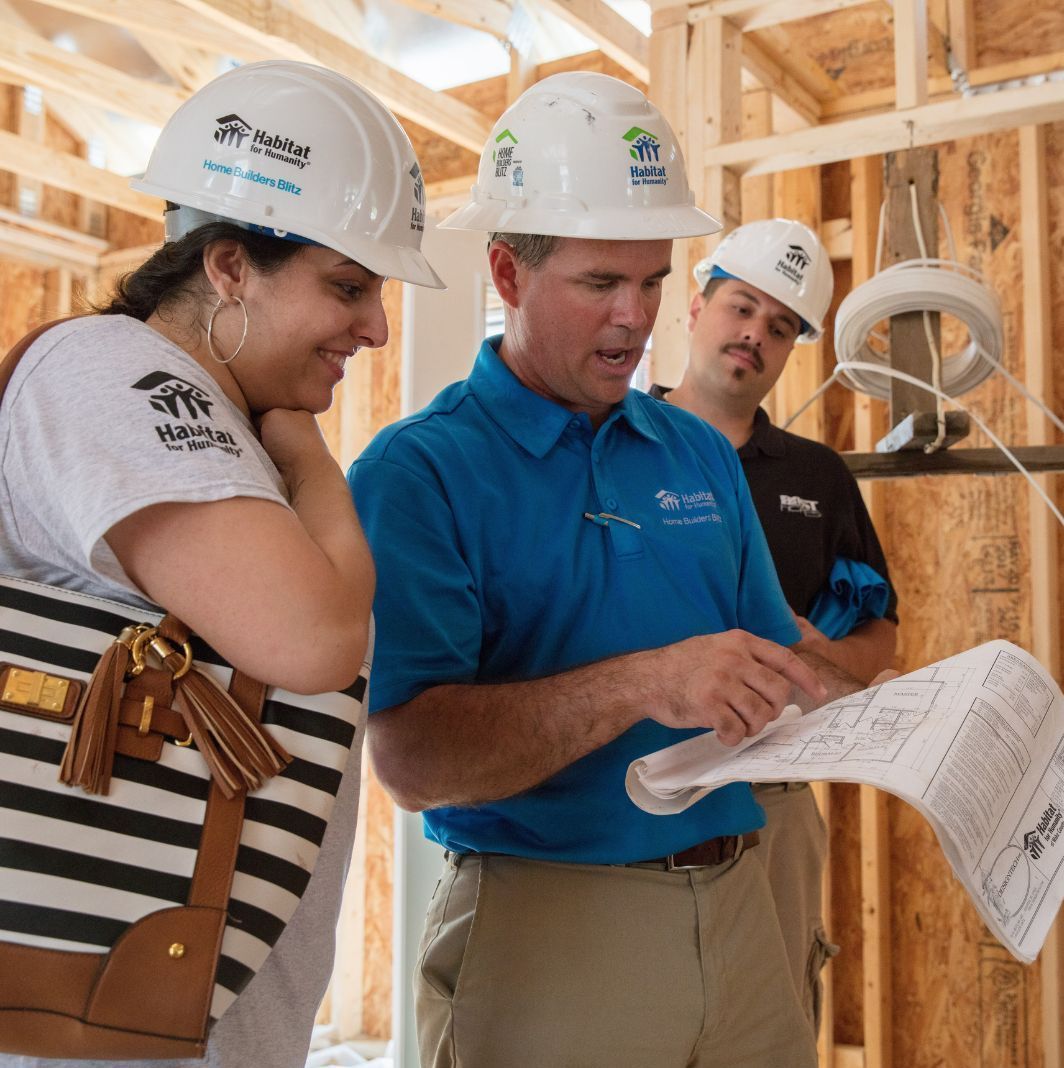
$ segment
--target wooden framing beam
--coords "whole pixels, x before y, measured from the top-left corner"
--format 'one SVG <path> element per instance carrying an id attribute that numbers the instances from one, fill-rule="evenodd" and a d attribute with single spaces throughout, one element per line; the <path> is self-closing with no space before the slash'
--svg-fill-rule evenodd
<path id="1" fill-rule="evenodd" d="M 750 36 L 742 35 L 742 66 L 766 89 L 770 90 L 779 101 L 799 118 L 804 125 L 816 125 L 821 119 L 821 102 L 798 79 L 784 69 Z"/>
<path id="2" fill-rule="evenodd" d="M 823 998 L 821 1008 L 821 1024 L 817 1039 L 818 1060 L 821 1068 L 833 1068 L 837 1064 L 835 1041 L 834 1000 L 833 991 L 834 987 L 832 962 L 829 958 L 825 963 L 821 976 L 823 987 Z M 824 781 L 817 781 L 810 784 L 818 808 L 825 825 L 829 830 L 825 860 L 821 877 L 822 912 L 829 937 L 831 933 L 832 872 L 831 857 L 830 830 L 832 817 L 831 794 L 831 783 Z"/>
<path id="3" fill-rule="evenodd" d="M 246 61 L 271 58 L 288 58 L 318 63 L 354 77 L 400 116 L 426 126 L 446 138 L 479 154 L 490 132 L 491 120 L 470 106 L 445 93 L 437 93 L 289 9 L 250 0 L 42 0 L 50 6 L 74 12 L 137 32 L 154 35 Z M 199 17 L 188 18 L 189 10 Z"/>
<path id="4" fill-rule="evenodd" d="M 179 0 L 180 4 L 196 15 L 247 39 L 274 55 L 318 63 L 353 77 L 399 115 L 434 130 L 442 136 L 478 154 L 483 148 L 493 124 L 488 117 L 452 96 L 435 92 L 387 65 L 375 57 L 337 38 L 314 23 L 277 4 L 260 5 L 253 0 Z"/>
<path id="5" fill-rule="evenodd" d="M 509 24 L 513 10 L 512 5 L 504 0 L 398 0 L 405 6 L 440 19 L 488 33 L 503 41 L 508 40 Z"/>
<path id="6" fill-rule="evenodd" d="M 1064 69 L 1064 50 L 1011 61 L 969 71 L 969 85 L 976 89 L 1005 82 L 1020 81 Z M 892 87 L 845 95 L 821 102 L 821 117 L 828 121 L 853 117 L 857 114 L 889 109 L 894 105 L 895 93 Z M 929 99 L 958 98 L 952 80 L 948 75 L 928 79 Z"/>
<path id="7" fill-rule="evenodd" d="M 83 56 L 62 50 L 38 35 L 10 22 L 0 21 L 0 66 L 28 83 L 80 97 L 96 106 L 161 126 L 189 95 L 184 91 L 127 75 L 113 68 Z"/>
<path id="8" fill-rule="evenodd" d="M 165 40 L 244 61 L 254 61 L 273 57 L 273 53 L 240 34 L 211 21 L 188 18 L 187 11 L 175 0 L 38 0 L 47 6 L 120 27 L 138 35 L 160 37 Z"/>
<path id="9" fill-rule="evenodd" d="M 3 169 L 22 176 L 39 180 L 55 188 L 65 190 L 156 221 L 162 219 L 163 203 L 158 199 L 130 189 L 127 178 L 93 166 L 80 158 L 29 142 L 12 133 L 0 130 L 0 158 Z"/>
<path id="10" fill-rule="evenodd" d="M 538 0 L 538 5 L 574 27 L 594 42 L 602 52 L 645 83 L 650 82 L 650 40 L 632 24 L 602 0 Z"/>
<path id="11" fill-rule="evenodd" d="M 746 175 L 772 173 L 963 138 L 1026 124 L 1045 124 L 1064 119 L 1064 93 L 1056 81 L 1034 86 L 1024 86 L 984 95 L 929 104 L 907 110 L 849 120 L 813 128 L 707 149 L 705 161 L 707 166 L 724 165 Z"/>
<path id="12" fill-rule="evenodd" d="M 861 835 L 861 904 L 862 956 L 864 981 L 863 996 L 864 1068 L 892 1068 L 892 1001 L 890 911 L 891 892 L 888 795 L 871 786 L 861 784 L 859 791 Z"/>
<path id="13" fill-rule="evenodd" d="M 927 0 L 893 0 L 894 16 L 895 85 L 896 105 L 901 110 L 920 106 L 928 103 L 928 37 Z"/>
<path id="14" fill-rule="evenodd" d="M 838 12 L 868 2 L 868 0 L 706 0 L 691 5 L 689 18 L 692 22 L 705 17 L 722 17 L 730 19 L 738 28 L 745 32 L 820 15 Z M 665 5 L 657 0 L 649 0 L 652 8 Z"/>
<path id="15" fill-rule="evenodd" d="M 927 455 L 918 450 L 883 453 L 842 453 L 843 458 L 850 472 L 858 479 L 888 479 L 934 475 L 989 475 L 1018 474 L 1016 467 L 995 447 L 961 449 L 953 447 Z M 1064 445 L 1047 446 L 1009 446 L 1016 458 L 1029 472 L 1037 475 L 1064 471 Z"/>
<path id="16" fill-rule="evenodd" d="M 1024 375 L 1028 389 L 1054 411 L 1057 406 L 1054 394 L 1050 229 L 1046 159 L 1046 132 L 1042 126 L 1024 126 L 1019 129 L 1022 281 L 1023 295 Z M 1028 495 L 1030 546 L 1030 571 L 1032 652 L 1056 679 L 1061 675 L 1060 581 L 1059 570 L 1060 534 L 1057 523 L 1040 497 L 1031 489 Z M 1064 1068 L 1064 922 L 1058 917 L 1041 952 L 1042 1036 L 1046 1068 Z M 1045 446 L 1055 440 L 1052 426 L 1039 410 L 1027 405 L 1027 435 L 1030 446 Z M 1056 499 L 1059 477 L 1044 474 L 1036 479 L 1051 499 Z"/>
<path id="17" fill-rule="evenodd" d="M 972 0 L 947 0 L 948 22 L 949 27 L 948 38 L 949 49 L 958 65 L 969 75 L 977 60 L 972 5 Z"/>
<path id="18" fill-rule="evenodd" d="M 107 242 L 40 219 L 29 219 L 7 208 L 0 208 L 0 246 L 5 254 L 48 267 L 57 267 L 81 273 L 97 270 L 100 257 L 109 247 Z"/>
<path id="19" fill-rule="evenodd" d="M 686 5 L 678 5 L 654 12 L 653 31 L 650 40 L 650 71 L 649 94 L 668 120 L 681 144 L 686 145 L 688 74 L 688 30 Z M 653 344 L 650 356 L 651 380 L 666 386 L 676 386 L 681 379 L 686 362 L 686 322 L 689 303 L 688 256 L 684 241 L 673 241 L 672 272 L 663 282 L 661 302 L 653 332 Z M 696 173 L 698 161 L 687 155 L 688 174 Z"/>
<path id="20" fill-rule="evenodd" d="M 795 346 L 773 390 L 776 416 L 781 420 L 790 416 L 820 387 L 827 376 L 824 366 L 825 344 L 823 338 L 815 342 Z M 800 221 L 818 233 L 821 225 L 821 185 L 819 167 L 809 167 L 777 175 L 774 181 L 775 215 Z M 825 407 L 822 395 L 788 429 L 792 432 L 817 441 L 825 441 Z"/>

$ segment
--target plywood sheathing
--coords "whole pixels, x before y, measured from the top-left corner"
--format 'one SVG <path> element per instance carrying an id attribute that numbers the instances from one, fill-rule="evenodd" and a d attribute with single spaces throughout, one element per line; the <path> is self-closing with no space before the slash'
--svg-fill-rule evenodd
<path id="1" fill-rule="evenodd" d="M 1041 0 L 1029 3 L 1020 3 L 1015 0 L 971 0 L 977 66 L 989 66 L 1022 59 L 1040 51 L 1047 52 L 1064 47 L 1064 5 L 1057 0 Z M 1040 43 L 1040 48 L 1031 47 Z"/>
<path id="2" fill-rule="evenodd" d="M 945 1064 L 1042 1065 L 1039 967 L 1022 968 L 1001 960 L 1000 952 L 952 875 L 925 821 L 910 807 L 891 800 L 891 828 L 894 1050 L 895 1064 L 913 1068 Z M 899 665 L 904 671 L 998 636 L 1031 647 L 1027 487 L 1017 478 L 927 478 L 898 481 L 887 498 L 884 538 L 900 603 Z M 939 145 L 940 194 L 957 242 L 958 258 L 983 271 L 1001 301 L 1005 326 L 1005 365 L 1022 377 L 1023 357 L 1018 328 L 1022 296 L 1019 269 L 1018 135 L 1007 133 Z M 1005 441 L 1023 441 L 1025 429 L 1024 403 L 998 375 L 964 398 Z M 946 324 L 943 332 L 945 351 L 957 348 L 957 332 Z M 976 428 L 973 445 L 990 445 Z"/>

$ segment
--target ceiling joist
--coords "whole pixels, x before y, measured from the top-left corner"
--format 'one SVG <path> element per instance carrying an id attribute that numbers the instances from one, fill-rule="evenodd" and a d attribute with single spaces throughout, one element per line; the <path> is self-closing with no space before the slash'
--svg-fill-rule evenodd
<path id="1" fill-rule="evenodd" d="M 512 5 L 505 0 L 398 0 L 405 6 L 440 19 L 488 33 L 503 41 L 508 39 L 510 22 L 513 12 Z"/>
<path id="2" fill-rule="evenodd" d="M 0 67 L 31 85 L 75 95 L 96 106 L 161 126 L 189 94 L 184 91 L 132 77 L 94 60 L 60 49 L 40 36 L 7 21 L 0 21 Z"/>
<path id="3" fill-rule="evenodd" d="M 120 26 L 137 34 L 150 34 L 245 61 L 285 58 L 319 63 L 355 78 L 397 114 L 432 129 L 455 143 L 479 153 L 490 131 L 491 121 L 477 110 L 448 95 L 435 92 L 289 9 L 257 4 L 250 0 L 115 0 L 44 0 L 48 5 Z M 189 10 L 199 17 L 189 19 Z"/>
<path id="4" fill-rule="evenodd" d="M 399 115 L 435 130 L 442 136 L 472 151 L 480 152 L 490 133 L 492 121 L 475 109 L 451 96 L 435 92 L 354 46 L 340 40 L 317 25 L 287 9 L 271 4 L 262 5 L 250 0 L 180 0 L 181 5 L 198 16 L 256 43 L 275 56 L 318 63 L 354 78 Z"/>
<path id="5" fill-rule="evenodd" d="M 688 17 L 690 22 L 713 16 L 727 18 L 745 32 L 841 11 L 865 3 L 870 0 L 705 0 L 705 2 L 691 5 Z M 670 6 L 676 0 L 649 0 L 652 8 Z"/>
<path id="6" fill-rule="evenodd" d="M 594 42 L 601 51 L 645 83 L 649 83 L 649 38 L 602 0 L 540 0 L 540 6 L 570 24 Z"/>

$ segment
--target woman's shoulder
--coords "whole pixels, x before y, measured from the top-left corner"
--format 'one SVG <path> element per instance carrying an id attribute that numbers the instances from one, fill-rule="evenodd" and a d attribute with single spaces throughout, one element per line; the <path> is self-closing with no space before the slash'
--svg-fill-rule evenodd
<path id="1" fill-rule="evenodd" d="M 189 355 L 157 331 L 139 321 L 123 315 L 86 315 L 62 321 L 42 333 L 29 347 L 14 370 L 8 392 L 12 397 L 27 388 L 54 390 L 59 394 L 86 397 L 124 382 L 132 386 L 148 377 L 178 377 L 202 388 L 211 386 L 207 375 Z"/>

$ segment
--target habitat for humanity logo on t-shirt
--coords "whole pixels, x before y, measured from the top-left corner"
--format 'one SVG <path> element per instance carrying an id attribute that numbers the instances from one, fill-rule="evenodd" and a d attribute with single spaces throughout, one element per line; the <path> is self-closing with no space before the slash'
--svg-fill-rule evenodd
<path id="1" fill-rule="evenodd" d="M 208 393 L 199 387 L 168 372 L 156 371 L 145 376 L 133 384 L 132 388 L 148 392 L 148 398 L 151 408 L 169 418 L 154 427 L 161 443 L 168 451 L 191 452 L 211 448 L 217 448 L 238 458 L 243 451 L 231 432 L 209 425 L 204 420 L 211 420 L 211 410 L 215 403 Z"/>

